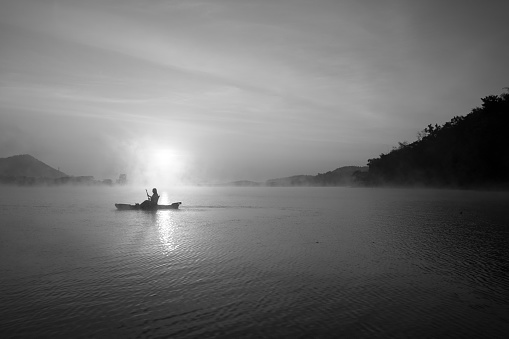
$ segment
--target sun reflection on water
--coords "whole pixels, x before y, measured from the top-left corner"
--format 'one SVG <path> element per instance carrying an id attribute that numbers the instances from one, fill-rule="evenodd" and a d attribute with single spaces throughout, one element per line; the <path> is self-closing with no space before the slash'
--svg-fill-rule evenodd
<path id="1" fill-rule="evenodd" d="M 178 248 L 178 243 L 176 237 L 176 231 L 177 225 L 175 221 L 172 217 L 172 211 L 161 211 L 161 210 L 157 212 L 157 219 L 156 221 L 159 235 L 159 239 L 163 249 L 164 255 L 169 255 L 170 253 Z"/>
<path id="2" fill-rule="evenodd" d="M 166 192 L 162 192 L 161 194 L 160 192 L 160 197 L 158 201 L 158 204 L 161 205 L 165 205 L 170 204 L 168 194 Z"/>

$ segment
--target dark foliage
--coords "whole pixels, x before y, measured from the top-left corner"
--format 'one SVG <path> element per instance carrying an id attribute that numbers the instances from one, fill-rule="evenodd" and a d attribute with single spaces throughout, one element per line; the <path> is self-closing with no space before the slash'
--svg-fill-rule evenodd
<path id="1" fill-rule="evenodd" d="M 421 185 L 459 187 L 507 187 L 509 182 L 509 151 L 507 139 L 507 129 L 509 125 L 509 92 L 501 95 L 491 95 L 482 99 L 482 106 L 474 108 L 468 115 L 454 118 L 442 126 L 429 124 L 423 131 L 418 134 L 418 140 L 412 143 L 399 143 L 399 146 L 387 154 L 381 154 L 379 158 L 368 159 L 369 177 L 365 179 L 374 184 Z"/>

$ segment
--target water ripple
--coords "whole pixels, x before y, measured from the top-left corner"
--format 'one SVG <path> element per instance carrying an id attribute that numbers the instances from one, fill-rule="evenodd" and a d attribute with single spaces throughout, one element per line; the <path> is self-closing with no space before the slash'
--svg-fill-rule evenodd
<path id="1" fill-rule="evenodd" d="M 429 191 L 312 189 L 271 190 L 248 190 L 245 197 L 225 194 L 217 204 L 215 196 L 184 206 L 178 211 L 113 211 L 110 204 L 75 200 L 66 205 L 64 201 L 43 201 L 13 205 L 0 201 L 1 238 L 0 329 L 8 337 L 173 337 L 186 338 L 209 337 L 259 338 L 414 337 L 503 337 L 509 329 L 508 270 L 508 218 L 505 214 L 506 197 L 469 194 L 465 197 L 443 191 L 438 198 Z"/>

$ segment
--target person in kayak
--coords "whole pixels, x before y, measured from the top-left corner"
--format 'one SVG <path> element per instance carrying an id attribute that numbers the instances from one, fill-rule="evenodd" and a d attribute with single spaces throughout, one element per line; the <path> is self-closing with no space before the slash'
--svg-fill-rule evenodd
<path id="1" fill-rule="evenodd" d="M 157 190 L 156 188 L 153 188 L 152 193 L 153 191 L 153 195 L 152 195 L 149 200 L 151 201 L 152 205 L 156 205 L 158 204 L 158 200 L 160 196 L 158 195 Z"/>
<path id="2" fill-rule="evenodd" d="M 148 193 L 147 193 L 148 199 L 141 203 L 140 206 L 143 208 L 150 208 L 155 206 L 158 204 L 159 196 L 156 188 L 153 188 L 152 193 L 153 191 L 153 195 L 151 196 L 148 195 Z"/>

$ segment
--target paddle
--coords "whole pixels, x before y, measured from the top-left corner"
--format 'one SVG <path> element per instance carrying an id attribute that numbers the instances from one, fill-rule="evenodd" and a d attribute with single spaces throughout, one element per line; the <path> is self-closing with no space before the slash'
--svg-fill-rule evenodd
<path id="1" fill-rule="evenodd" d="M 146 192 L 148 199 L 149 201 L 150 199 L 150 194 L 149 196 L 148 192 L 146 188 Z"/>

